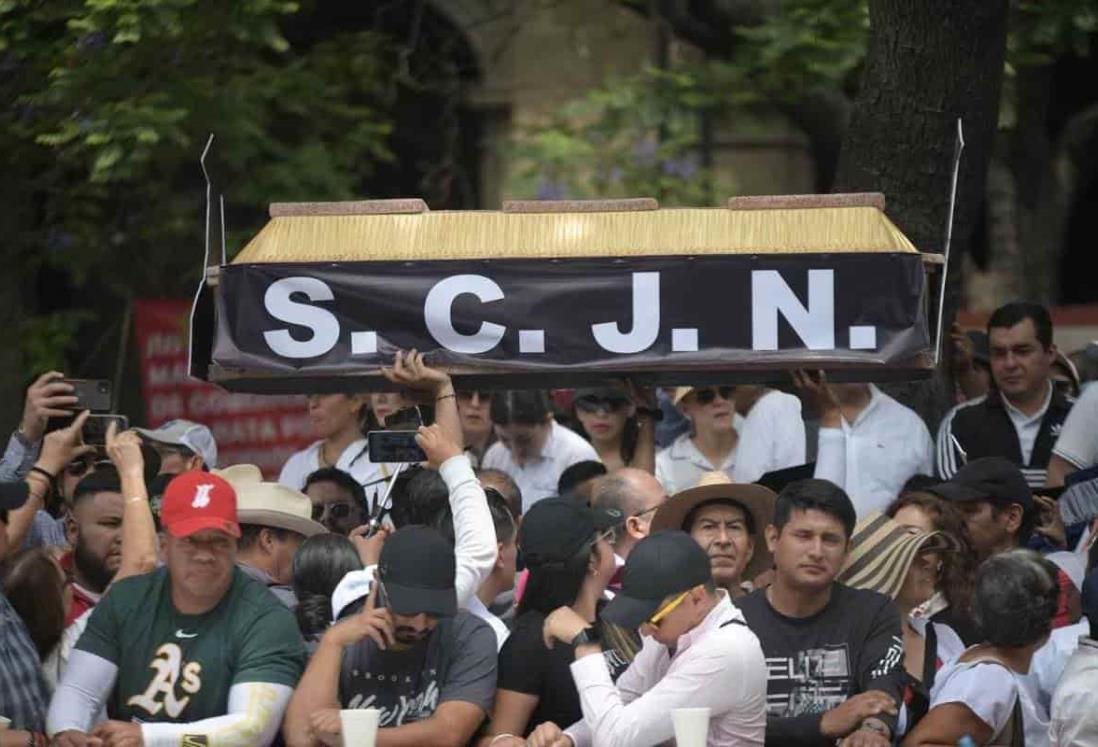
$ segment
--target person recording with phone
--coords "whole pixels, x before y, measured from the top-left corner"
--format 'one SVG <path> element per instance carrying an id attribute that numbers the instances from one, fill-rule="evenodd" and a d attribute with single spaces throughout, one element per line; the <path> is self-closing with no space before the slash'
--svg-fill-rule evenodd
<path id="1" fill-rule="evenodd" d="M 422 355 L 413 350 L 408 353 L 397 352 L 392 368 L 382 369 L 386 378 L 406 391 L 406 397 L 434 404 L 435 424 L 419 428 L 414 439 L 431 469 L 437 470 L 445 485 L 454 528 L 456 566 L 452 581 L 457 594 L 458 607 L 466 609 L 484 581 L 493 571 L 499 559 L 493 519 L 487 503 L 484 490 L 474 473 L 469 458 L 463 451 L 462 430 L 453 386 L 449 375 L 425 365 Z M 348 573 L 333 594 L 333 611 L 336 617 L 367 596 L 374 580 L 377 548 L 385 542 L 383 529 L 366 538 L 367 528 L 360 528 L 351 534 L 364 559 L 365 570 Z M 379 514 L 373 517 L 375 525 L 380 518 Z"/>
<path id="2" fill-rule="evenodd" d="M 487 623 L 459 607 L 454 585 L 456 569 L 454 550 L 436 530 L 422 526 L 408 526 L 394 532 L 384 543 L 377 568 L 377 581 L 372 587 L 364 609 L 338 622 L 325 633 L 290 702 L 282 732 L 289 747 L 310 747 L 316 743 L 339 744 L 341 730 L 340 709 L 376 708 L 380 711 L 378 745 L 464 745 L 472 738 L 491 707 L 496 687 L 496 637 Z"/>

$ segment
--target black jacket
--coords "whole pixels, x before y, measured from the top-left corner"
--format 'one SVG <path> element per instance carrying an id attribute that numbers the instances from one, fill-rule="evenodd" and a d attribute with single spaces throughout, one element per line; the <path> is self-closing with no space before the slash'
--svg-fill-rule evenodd
<path id="1" fill-rule="evenodd" d="M 962 466 L 969 461 L 980 458 L 994 456 L 1004 457 L 1019 466 L 1031 487 L 1045 486 L 1047 469 L 1054 445 L 1074 401 L 1053 389 L 1051 401 L 1042 421 L 1029 462 L 1024 464 L 1018 434 L 1000 393 L 996 389 L 984 396 L 959 405 L 949 412 L 943 420 L 937 436 L 937 466 L 939 474 L 943 479 L 949 479 Z"/>

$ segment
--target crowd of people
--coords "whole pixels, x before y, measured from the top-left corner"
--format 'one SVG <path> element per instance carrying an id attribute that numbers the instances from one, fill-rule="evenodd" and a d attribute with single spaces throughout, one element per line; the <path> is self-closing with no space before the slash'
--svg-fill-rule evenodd
<path id="1" fill-rule="evenodd" d="M 985 332 L 952 332 L 957 403 L 941 423 L 930 424 L 873 384 L 832 383 L 820 372 L 795 371 L 787 388 L 746 385 L 645 389 L 629 384 L 565 391 L 466 391 L 411 350 L 382 372 L 396 393 L 323 393 L 307 400 L 317 441 L 288 460 L 275 482 L 252 465 L 221 465 L 213 435 L 203 424 L 174 420 L 155 429 L 109 430 L 103 447 L 85 444 L 77 397 L 60 372 L 44 373 L 27 389 L 24 414 L 0 462 L 0 746 L 335 745 L 343 744 L 341 710 L 378 709 L 378 745 L 510 747 L 646 746 L 672 743 L 677 708 L 708 708 L 708 745 L 1098 745 L 1098 390 L 1054 344 L 1049 313 L 1039 305 L 1015 301 L 993 312 Z M 386 429 L 410 410 L 425 420 L 415 434 L 424 462 L 400 465 L 372 460 L 366 432 Z"/>

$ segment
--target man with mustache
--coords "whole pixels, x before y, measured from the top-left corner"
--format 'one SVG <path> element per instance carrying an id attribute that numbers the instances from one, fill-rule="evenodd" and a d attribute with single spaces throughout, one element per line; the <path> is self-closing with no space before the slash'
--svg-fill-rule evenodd
<path id="1" fill-rule="evenodd" d="M 492 706 L 495 693 L 497 646 L 495 635 L 487 623 L 458 607 L 455 586 L 455 551 L 436 530 L 414 525 L 397 530 L 385 541 L 379 560 L 376 580 L 363 610 L 346 617 L 325 633 L 291 701 L 284 725 L 284 736 L 289 747 L 337 743 L 341 732 L 339 709 L 376 708 L 380 710 L 379 744 L 465 745 L 473 736 Z"/>
<path id="2" fill-rule="evenodd" d="M 704 474 L 697 487 L 687 489 L 675 495 L 656 511 L 651 523 L 650 533 L 668 529 L 686 531 L 709 556 L 714 583 L 728 592 L 733 600 L 752 590 L 752 581 L 772 566 L 772 557 L 761 534 L 773 517 L 775 494 L 767 488 L 752 484 L 734 484 L 723 471 Z"/>

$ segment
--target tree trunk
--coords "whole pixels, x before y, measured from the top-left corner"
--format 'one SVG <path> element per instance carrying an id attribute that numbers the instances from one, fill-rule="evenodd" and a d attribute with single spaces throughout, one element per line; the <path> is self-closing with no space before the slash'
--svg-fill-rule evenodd
<path id="1" fill-rule="evenodd" d="M 870 32 L 865 69 L 840 158 L 834 191 L 882 191 L 888 198 L 888 214 L 922 252 L 943 252 L 956 118 L 963 119 L 966 145 L 959 178 L 946 309 L 946 332 L 959 304 L 959 263 L 983 205 L 986 177 L 996 127 L 1005 54 L 1008 11 L 1008 0 L 919 0 L 870 0 Z M 924 417 L 933 431 L 951 400 L 951 385 L 942 368 L 931 381 L 892 387 L 893 393 Z"/>

